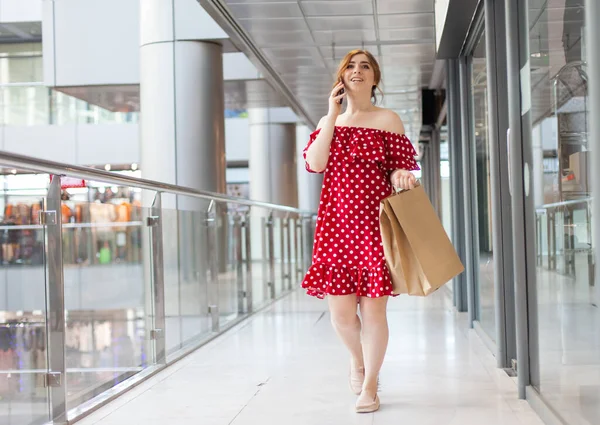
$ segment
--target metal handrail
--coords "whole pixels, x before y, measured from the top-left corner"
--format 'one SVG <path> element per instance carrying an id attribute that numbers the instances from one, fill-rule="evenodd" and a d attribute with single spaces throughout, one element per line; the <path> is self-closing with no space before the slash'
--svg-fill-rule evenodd
<path id="1" fill-rule="evenodd" d="M 226 195 L 208 191 L 199 190 L 177 185 L 159 182 L 151 180 L 122 175 L 89 167 L 73 165 L 22 155 L 0 150 L 0 165 L 20 169 L 30 170 L 49 174 L 73 177 L 89 180 L 93 180 L 115 185 L 135 187 L 142 189 L 175 194 L 216 201 L 240 204 L 252 207 L 258 207 L 272 210 L 281 211 L 303 215 L 315 215 L 315 212 L 259 201 L 254 201 L 243 198 Z"/>
<path id="2" fill-rule="evenodd" d="M 536 208 L 537 211 L 547 210 L 549 209 L 561 207 L 565 206 L 569 206 L 591 202 L 594 199 L 591 197 L 587 197 L 589 198 L 584 198 L 576 200 L 566 201 L 561 202 L 542 205 Z"/>

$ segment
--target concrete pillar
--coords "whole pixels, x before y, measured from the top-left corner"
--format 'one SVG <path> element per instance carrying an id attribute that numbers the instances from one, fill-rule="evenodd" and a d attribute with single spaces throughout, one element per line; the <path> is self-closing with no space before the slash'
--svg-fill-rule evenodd
<path id="1" fill-rule="evenodd" d="M 296 166 L 296 126 L 292 123 L 271 123 L 269 109 L 249 109 L 250 147 L 249 169 L 250 177 L 250 199 L 262 201 L 294 207 L 298 207 L 298 190 Z"/>
<path id="2" fill-rule="evenodd" d="M 177 40 L 174 26 L 172 0 L 140 2 L 141 17 L 140 21 L 141 39 L 140 55 L 141 155 L 141 169 L 143 177 L 204 190 L 226 193 L 225 172 L 226 168 L 224 126 L 224 103 L 222 47 L 214 42 L 194 40 Z M 177 202 L 178 209 L 198 209 L 198 204 L 180 196 Z M 168 197 L 163 201 L 166 207 L 175 207 L 169 205 Z"/>
<path id="3" fill-rule="evenodd" d="M 298 190 L 296 168 L 296 136 L 295 123 L 278 123 L 272 121 L 270 110 L 262 108 L 253 108 L 248 111 L 250 139 L 249 172 L 250 178 L 249 189 L 250 199 L 294 207 L 298 207 Z M 254 259 L 263 259 L 264 245 L 268 242 L 263 240 L 263 233 L 262 218 L 266 219 L 269 211 L 265 209 L 254 208 L 252 214 L 252 236 L 252 254 Z M 282 213 L 275 212 L 274 249 L 275 258 L 280 259 L 281 253 L 280 230 Z"/>
<path id="4" fill-rule="evenodd" d="M 307 126 L 299 123 L 296 128 L 296 152 L 297 170 L 298 192 L 298 207 L 303 210 L 313 211 L 316 212 L 318 208 L 320 200 L 321 190 L 323 182 L 323 174 L 310 173 L 306 171 L 303 156 L 303 151 L 309 140 L 312 130 Z"/>

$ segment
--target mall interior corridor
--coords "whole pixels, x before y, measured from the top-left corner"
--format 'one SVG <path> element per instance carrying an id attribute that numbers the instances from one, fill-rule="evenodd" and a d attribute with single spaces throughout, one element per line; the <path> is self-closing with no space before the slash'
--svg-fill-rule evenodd
<path id="1" fill-rule="evenodd" d="M 295 291 L 160 373 L 78 423 L 82 425 L 169 424 L 236 425 L 275 424 L 300 425 L 401 424 L 438 425 L 532 425 L 543 424 L 526 402 L 516 397 L 517 385 L 504 371 L 496 368 L 494 358 L 478 337 L 465 326 L 465 315 L 454 312 L 447 290 L 443 290 L 427 299 L 399 297 L 389 303 L 390 345 L 380 380 L 381 411 L 361 416 L 353 412 L 355 397 L 348 388 L 347 376 L 349 358 L 331 327 L 326 303 Z"/>

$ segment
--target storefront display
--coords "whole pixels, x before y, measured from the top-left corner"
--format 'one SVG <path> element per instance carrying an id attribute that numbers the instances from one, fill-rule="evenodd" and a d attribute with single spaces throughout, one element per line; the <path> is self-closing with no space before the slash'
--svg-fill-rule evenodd
<path id="1" fill-rule="evenodd" d="M 61 216 L 63 227 L 63 257 L 65 265 L 74 264 L 109 264 L 115 262 L 140 263 L 141 257 L 142 210 L 139 192 L 124 188 L 115 189 L 91 186 L 83 189 L 66 189 L 62 191 Z M 43 265 L 44 232 L 39 226 L 39 213 L 43 208 L 44 197 L 28 195 L 17 188 L 5 190 L 3 194 L 4 213 L 0 222 L 0 262 L 5 265 Z M 13 185 L 18 184 L 19 175 L 11 176 Z M 41 188 L 38 192 L 42 193 L 46 190 Z M 43 175 L 38 180 L 42 184 Z"/>

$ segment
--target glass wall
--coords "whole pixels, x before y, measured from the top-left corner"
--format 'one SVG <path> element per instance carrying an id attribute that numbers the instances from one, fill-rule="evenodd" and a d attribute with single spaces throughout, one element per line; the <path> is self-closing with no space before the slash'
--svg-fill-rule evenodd
<path id="1" fill-rule="evenodd" d="M 12 206 L 6 205 L 4 211 L 10 215 L 11 220 L 3 220 L 0 224 L 0 384 L 0 424 L 42 424 L 49 420 L 48 404 L 50 400 L 48 389 L 44 385 L 45 376 L 48 371 L 47 344 L 48 337 L 46 301 L 47 295 L 44 251 L 46 247 L 44 231 L 38 220 L 39 214 L 44 201 L 44 194 L 34 193 L 23 194 L 31 208 L 21 204 Z M 24 264 L 34 261 L 38 266 L 31 267 Z"/>
<path id="2" fill-rule="evenodd" d="M 476 186 L 478 206 L 477 211 L 477 217 L 480 257 L 479 278 L 477 282 L 479 286 L 479 322 L 485 332 L 492 340 L 496 339 L 495 297 L 494 284 L 494 268 L 492 244 L 491 184 L 490 179 L 490 147 L 488 119 L 488 99 L 485 32 L 483 33 L 473 53 L 472 86 L 474 111 L 476 171 Z"/>
<path id="3" fill-rule="evenodd" d="M 590 209 L 591 183 L 589 163 L 589 153 L 595 141 L 588 139 L 588 123 L 591 118 L 588 109 L 588 71 L 586 63 L 586 44 L 584 26 L 585 13 L 583 0 L 529 0 L 530 20 L 531 71 L 534 155 L 533 178 L 537 211 L 537 280 L 540 352 L 540 382 L 534 383 L 543 398 L 570 424 L 600 424 L 600 317 L 595 296 L 593 252 Z"/>
<path id="4" fill-rule="evenodd" d="M 14 44 L 0 44 L 0 125 L 13 125 L 26 126 L 56 124 L 86 123 L 90 124 L 138 122 L 139 112 L 114 112 L 50 88 L 43 86 L 43 68 L 42 43 L 16 43 Z"/>

